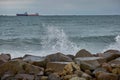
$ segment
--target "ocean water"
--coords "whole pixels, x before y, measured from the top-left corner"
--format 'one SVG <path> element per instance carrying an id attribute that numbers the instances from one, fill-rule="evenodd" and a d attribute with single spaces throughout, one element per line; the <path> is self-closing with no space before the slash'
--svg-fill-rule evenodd
<path id="1" fill-rule="evenodd" d="M 115 49 L 120 50 L 120 16 L 107 16 L 103 15 L 105 16 L 0 16 L 0 53 L 9 53 L 14 57 L 22 56 L 26 54 L 30 54 L 39 56 L 43 56 L 54 53 L 59 52 L 61 52 L 65 54 L 71 54 L 75 55 L 80 49 L 85 49 L 89 51 L 94 54 L 97 53 L 103 52 L 109 49 Z"/>

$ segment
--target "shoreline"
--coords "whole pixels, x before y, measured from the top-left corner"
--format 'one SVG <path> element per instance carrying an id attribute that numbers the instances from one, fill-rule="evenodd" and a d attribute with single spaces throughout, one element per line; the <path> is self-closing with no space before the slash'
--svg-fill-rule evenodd
<path id="1" fill-rule="evenodd" d="M 120 78 L 120 51 L 116 50 L 108 50 L 102 53 L 92 54 L 88 51 L 84 49 L 82 49 L 79 51 L 74 55 L 69 54 L 67 55 L 64 54 L 59 52 L 54 54 L 50 54 L 44 57 L 40 56 L 31 55 L 27 54 L 22 57 L 11 58 L 11 55 L 9 54 L 0 54 L 0 79 L 3 80 L 10 80 L 14 79 L 19 80 L 19 79 L 35 80 L 119 80 Z"/>

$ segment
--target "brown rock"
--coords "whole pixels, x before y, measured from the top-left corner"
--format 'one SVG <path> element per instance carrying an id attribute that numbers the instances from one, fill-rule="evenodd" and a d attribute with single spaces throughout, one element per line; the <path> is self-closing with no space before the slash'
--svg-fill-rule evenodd
<path id="1" fill-rule="evenodd" d="M 41 76 L 40 80 L 48 80 L 48 77 L 46 76 Z"/>
<path id="2" fill-rule="evenodd" d="M 94 76 L 95 75 L 98 75 L 98 73 L 103 72 L 107 72 L 107 70 L 101 67 L 97 68 L 93 71 Z"/>
<path id="3" fill-rule="evenodd" d="M 103 63 L 102 66 L 102 68 L 106 69 L 106 71 L 111 72 L 112 70 L 112 69 L 111 65 L 107 63 Z"/>
<path id="4" fill-rule="evenodd" d="M 73 77 L 69 80 L 87 80 L 85 78 L 75 77 Z"/>
<path id="5" fill-rule="evenodd" d="M 6 71 L 7 72 L 10 72 L 15 75 L 16 74 L 22 73 L 23 75 L 25 73 L 37 75 L 43 75 L 42 71 L 43 73 L 44 71 L 44 69 L 36 66 L 34 66 L 28 63 L 21 61 L 9 61 L 0 66 L 0 76 L 4 75 Z"/>
<path id="6" fill-rule="evenodd" d="M 102 55 L 104 56 L 102 57 L 105 57 L 107 61 L 110 61 L 119 57 L 120 57 L 120 51 L 116 50 L 107 50 L 109 51 L 105 51 Z"/>
<path id="7" fill-rule="evenodd" d="M 10 60 L 11 58 L 10 54 L 1 54 L 0 57 L 0 65 L 1 65 L 6 62 Z"/>
<path id="8" fill-rule="evenodd" d="M 51 54 L 45 57 L 47 58 L 45 60 L 48 62 L 72 62 L 72 59 L 69 57 L 61 53 L 57 53 L 55 54 Z"/>
<path id="9" fill-rule="evenodd" d="M 25 74 L 17 74 L 15 77 L 15 79 L 20 80 L 34 80 L 34 76 L 33 75 Z"/>
<path id="10" fill-rule="evenodd" d="M 91 53 L 84 49 L 83 49 L 79 51 L 78 51 L 75 56 L 76 58 L 79 57 L 93 57 L 93 55 Z"/>
<path id="11" fill-rule="evenodd" d="M 112 68 L 112 73 L 116 74 L 120 74 L 120 68 L 114 68 L 113 70 Z"/>
<path id="12" fill-rule="evenodd" d="M 98 63 L 98 59 L 100 59 L 100 57 L 84 57 L 82 58 L 75 58 L 75 62 L 80 65 L 81 69 L 85 71 L 86 69 L 89 70 L 93 70 L 100 66 L 99 61 Z"/>
<path id="13" fill-rule="evenodd" d="M 60 75 L 72 74 L 74 71 L 79 70 L 80 70 L 79 66 L 72 62 L 49 62 L 47 65 L 47 69 L 45 70 L 52 70 L 54 72 L 58 73 Z"/>
<path id="14" fill-rule="evenodd" d="M 83 73 L 81 77 L 86 79 L 87 80 L 91 80 L 93 78 L 91 76 L 85 73 Z"/>
<path id="15" fill-rule="evenodd" d="M 48 80 L 61 80 L 59 75 L 55 73 L 53 73 L 48 76 Z"/>
<path id="16" fill-rule="evenodd" d="M 110 73 L 102 72 L 100 72 L 97 77 L 97 80 L 118 80 L 118 76 L 114 74 Z"/>
<path id="17" fill-rule="evenodd" d="M 118 58 L 117 58 L 109 62 L 109 63 L 111 66 L 116 68 L 116 67 L 120 68 L 120 57 Z"/>

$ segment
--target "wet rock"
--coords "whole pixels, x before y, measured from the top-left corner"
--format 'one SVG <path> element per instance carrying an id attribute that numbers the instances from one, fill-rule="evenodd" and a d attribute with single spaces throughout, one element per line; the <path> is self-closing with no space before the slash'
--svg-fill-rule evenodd
<path id="1" fill-rule="evenodd" d="M 53 73 L 48 76 L 48 80 L 61 80 L 59 75 L 55 73 Z"/>
<path id="2" fill-rule="evenodd" d="M 76 64 L 72 62 L 49 62 L 47 65 L 47 69 L 45 70 L 52 70 L 54 72 L 58 73 L 60 75 L 73 74 L 74 71 L 79 70 L 80 70 L 79 66 Z"/>
<path id="3" fill-rule="evenodd" d="M 20 80 L 34 80 L 34 75 L 24 74 L 17 74 L 15 77 L 15 79 Z"/>
<path id="4" fill-rule="evenodd" d="M 81 69 L 85 71 L 86 69 L 89 70 L 93 70 L 100 66 L 99 61 L 98 63 L 98 59 L 100 59 L 100 57 L 84 57 L 82 58 L 75 58 L 75 62 L 80 65 Z"/>
<path id="5" fill-rule="evenodd" d="M 69 57 L 61 53 L 57 53 L 55 54 L 51 54 L 45 57 L 47 58 L 45 60 L 48 62 L 72 62 L 72 59 Z"/>
<path id="6" fill-rule="evenodd" d="M 107 50 L 109 51 L 105 51 L 102 55 L 104 57 L 105 57 L 108 62 L 119 57 L 120 57 L 120 51 L 116 50 Z"/>
<path id="7" fill-rule="evenodd" d="M 23 57 L 23 61 L 32 62 L 36 62 L 34 61 L 38 62 L 36 61 L 42 61 L 46 58 L 43 57 L 31 55 L 26 55 Z"/>
<path id="8" fill-rule="evenodd" d="M 111 73 L 101 72 L 96 76 L 97 78 L 97 80 L 118 80 L 118 76 L 114 74 Z"/>
<path id="9" fill-rule="evenodd" d="M 91 53 L 84 49 L 83 49 L 79 51 L 78 51 L 75 56 L 76 58 L 79 57 L 93 57 L 93 55 Z"/>

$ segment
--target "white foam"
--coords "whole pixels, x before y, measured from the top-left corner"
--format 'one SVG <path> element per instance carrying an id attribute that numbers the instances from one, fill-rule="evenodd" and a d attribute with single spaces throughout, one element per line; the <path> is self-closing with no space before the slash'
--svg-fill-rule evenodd
<path id="1" fill-rule="evenodd" d="M 44 51 L 47 50 L 49 52 L 62 52 L 68 54 L 73 53 L 77 53 L 75 52 L 79 50 L 79 49 L 75 43 L 71 42 L 68 38 L 68 37 L 63 30 L 64 29 L 57 28 L 59 27 L 48 26 L 46 29 L 46 36 L 42 36 L 44 37 L 42 44 L 42 47 Z"/>
<path id="2" fill-rule="evenodd" d="M 115 37 L 115 41 L 116 42 L 112 43 L 106 47 L 103 51 L 103 52 L 107 50 L 113 49 L 118 50 L 120 50 L 120 35 L 118 35 Z"/>

